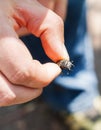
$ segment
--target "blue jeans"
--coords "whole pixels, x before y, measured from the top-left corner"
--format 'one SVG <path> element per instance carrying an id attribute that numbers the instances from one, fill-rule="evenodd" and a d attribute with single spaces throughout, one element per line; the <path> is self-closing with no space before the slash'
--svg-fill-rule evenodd
<path id="1" fill-rule="evenodd" d="M 54 109 L 59 110 L 65 110 L 69 112 L 83 111 L 92 106 L 93 99 L 99 95 L 98 89 L 97 86 L 98 84 L 96 76 L 94 69 L 93 52 L 91 42 L 91 40 L 87 32 L 86 23 L 86 10 L 85 1 L 83 0 L 70 0 L 69 3 L 68 12 L 67 17 L 65 23 L 65 44 L 69 53 L 70 57 L 73 62 L 74 66 L 72 70 L 69 72 L 65 71 L 52 82 L 49 86 L 44 89 L 43 95 L 42 95 L 44 100 L 51 105 Z M 50 60 L 45 54 L 42 48 L 41 44 L 40 39 L 37 38 L 31 35 L 30 36 L 22 37 L 23 42 L 24 41 L 26 45 L 29 49 L 34 59 L 38 59 L 40 62 L 44 63 L 50 61 Z"/>

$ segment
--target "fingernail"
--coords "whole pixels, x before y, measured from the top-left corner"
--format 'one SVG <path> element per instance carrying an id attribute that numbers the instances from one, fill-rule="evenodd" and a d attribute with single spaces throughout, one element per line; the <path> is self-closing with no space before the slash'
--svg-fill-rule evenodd
<path id="1" fill-rule="evenodd" d="M 69 55 L 66 48 L 64 44 L 63 43 L 62 49 L 63 47 L 63 59 L 67 59 L 69 62 Z"/>

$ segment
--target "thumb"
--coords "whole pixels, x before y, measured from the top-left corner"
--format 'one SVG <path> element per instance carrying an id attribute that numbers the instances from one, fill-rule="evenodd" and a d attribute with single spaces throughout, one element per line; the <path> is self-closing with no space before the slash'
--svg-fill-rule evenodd
<path id="1" fill-rule="evenodd" d="M 17 5 L 17 10 L 21 17 L 23 17 L 23 21 L 22 18 L 19 19 L 21 25 L 21 20 L 22 20 L 22 24 L 26 26 L 29 31 L 35 35 L 35 36 L 40 37 L 41 41 L 42 41 L 42 45 L 48 57 L 52 59 L 52 60 L 56 62 L 57 61 L 61 59 L 69 59 L 69 58 L 68 54 L 64 45 L 64 31 L 63 22 L 61 18 L 52 11 L 47 8 L 43 6 L 37 1 L 28 1 L 24 2 L 18 6 Z M 17 19 L 18 21 L 18 18 Z"/>

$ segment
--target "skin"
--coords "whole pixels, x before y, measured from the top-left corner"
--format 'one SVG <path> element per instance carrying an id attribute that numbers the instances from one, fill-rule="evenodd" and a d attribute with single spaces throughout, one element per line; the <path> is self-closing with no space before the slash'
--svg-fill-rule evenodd
<path id="1" fill-rule="evenodd" d="M 61 70 L 56 63 L 50 63 L 42 64 L 38 61 L 34 60 L 28 50 L 24 44 L 19 38 L 19 32 L 23 32 L 20 34 L 25 34 L 25 32 L 23 31 L 19 31 L 26 27 L 27 31 L 40 38 L 42 42 L 42 45 L 46 53 L 49 58 L 56 62 L 61 59 L 69 59 L 69 57 L 65 47 L 63 43 L 64 43 L 64 38 L 63 34 L 64 32 L 63 27 L 63 23 L 62 19 L 58 16 L 59 14 L 64 20 L 65 14 L 65 10 L 66 9 L 62 9 L 64 12 L 59 11 L 58 6 L 60 9 L 60 5 L 58 1 L 59 0 L 51 0 L 47 2 L 44 0 L 23 0 L 0 0 L 0 55 L 0 106 L 6 106 L 23 103 L 31 100 L 39 96 L 42 92 L 43 87 L 47 86 L 49 83 L 61 73 Z M 63 0 L 63 4 L 64 4 L 65 0 Z M 59 1 L 62 2 L 62 0 Z M 56 13 L 58 14 L 57 16 Z"/>
<path id="2" fill-rule="evenodd" d="M 65 20 L 66 15 L 67 11 L 66 13 L 67 9 L 66 10 L 68 0 L 48 0 L 50 1 L 44 0 L 38 0 L 41 4 L 48 8 L 52 10 L 57 14 L 64 20 Z"/>

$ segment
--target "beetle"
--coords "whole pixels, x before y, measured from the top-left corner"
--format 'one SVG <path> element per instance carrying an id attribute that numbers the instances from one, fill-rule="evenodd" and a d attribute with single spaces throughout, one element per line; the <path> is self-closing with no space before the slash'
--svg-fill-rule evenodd
<path id="1" fill-rule="evenodd" d="M 71 67 L 74 66 L 71 61 L 69 61 L 66 59 L 62 59 L 63 60 L 59 60 L 57 63 L 61 69 L 66 69 L 71 70 Z"/>

